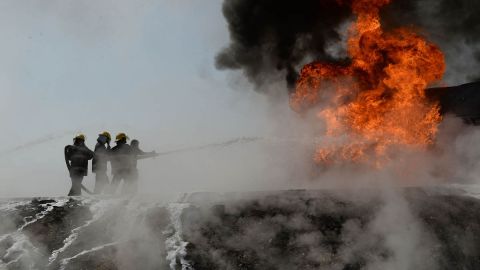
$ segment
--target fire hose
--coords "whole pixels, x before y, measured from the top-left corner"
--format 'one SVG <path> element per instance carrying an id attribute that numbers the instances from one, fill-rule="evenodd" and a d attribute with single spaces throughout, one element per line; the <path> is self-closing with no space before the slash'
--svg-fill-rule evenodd
<path id="1" fill-rule="evenodd" d="M 161 156 L 179 153 L 186 152 L 195 151 L 212 148 L 221 148 L 230 146 L 236 144 L 243 144 L 261 140 L 265 139 L 261 137 L 241 137 L 239 138 L 233 139 L 218 143 L 212 143 L 204 145 L 189 147 L 180 148 L 168 151 L 167 151 L 156 153 L 157 155 L 155 156 Z"/>
<path id="2" fill-rule="evenodd" d="M 90 195 L 94 195 L 94 193 L 92 192 L 82 184 L 81 185 L 81 189 L 86 192 L 86 193 Z"/>
<path id="3" fill-rule="evenodd" d="M 156 153 L 155 157 L 158 156 L 163 156 L 167 155 L 180 153 L 184 152 L 197 151 L 206 149 L 217 148 L 222 148 L 232 146 L 238 144 L 245 144 L 260 141 L 265 141 L 278 143 L 281 142 L 293 142 L 297 144 L 311 145 L 315 143 L 313 139 L 295 138 L 276 138 L 254 137 L 241 137 L 218 143 L 213 143 L 197 146 L 187 147 L 175 149 L 173 150 Z M 148 156 L 144 158 L 149 158 Z"/>

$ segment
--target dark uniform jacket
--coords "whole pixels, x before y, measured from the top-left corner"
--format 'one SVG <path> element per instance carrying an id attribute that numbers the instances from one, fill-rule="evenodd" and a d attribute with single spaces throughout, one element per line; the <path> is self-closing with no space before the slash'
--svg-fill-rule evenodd
<path id="1" fill-rule="evenodd" d="M 125 143 L 117 143 L 117 145 L 111 149 L 110 156 L 111 163 L 112 167 L 112 174 L 116 175 L 121 174 L 127 174 L 131 173 L 131 170 L 133 165 L 130 145 L 129 145 Z"/>
<path id="2" fill-rule="evenodd" d="M 131 147 L 132 163 L 132 168 L 133 170 L 137 170 L 137 164 L 139 159 L 143 159 L 157 156 L 158 155 L 154 152 L 145 152 L 137 147 Z"/>
<path id="3" fill-rule="evenodd" d="M 110 150 L 111 152 L 110 146 L 106 147 L 105 144 L 99 143 L 97 143 L 95 147 L 94 153 L 95 153 L 94 157 L 92 161 L 92 171 L 96 173 L 100 173 L 108 171 L 107 170 L 107 164 L 110 159 Z"/>
<path id="4" fill-rule="evenodd" d="M 92 159 L 94 155 L 93 151 L 91 151 L 88 147 L 83 144 L 79 145 L 67 145 L 64 150 L 66 163 L 71 175 L 74 174 L 80 176 L 87 176 L 88 172 L 88 161 Z"/>

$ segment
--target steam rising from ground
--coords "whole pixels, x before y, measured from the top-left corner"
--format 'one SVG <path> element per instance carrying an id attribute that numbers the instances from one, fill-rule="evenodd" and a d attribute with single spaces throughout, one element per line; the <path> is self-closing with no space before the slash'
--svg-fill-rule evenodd
<path id="1" fill-rule="evenodd" d="M 291 135 L 290 140 L 266 139 L 225 147 L 169 156 L 174 161 L 193 159 L 203 165 L 216 160 L 221 169 L 207 174 L 216 178 L 206 179 L 200 175 L 190 187 L 192 190 L 221 191 L 260 190 L 298 188 L 334 190 L 337 195 L 330 197 L 314 196 L 321 201 L 316 206 L 321 212 L 309 212 L 314 216 L 322 212 L 327 218 L 342 214 L 344 201 L 355 209 L 346 213 L 360 215 L 339 226 L 342 244 L 333 258 L 327 244 L 331 236 L 316 230 L 311 220 L 295 212 L 312 211 L 312 204 L 302 200 L 292 200 L 289 196 L 275 198 L 260 196 L 260 204 L 252 209 L 265 209 L 271 216 L 242 225 L 245 230 L 231 234 L 232 227 L 224 226 L 225 232 L 214 229 L 214 237 L 225 240 L 228 249 L 252 249 L 257 256 L 280 269 L 288 269 L 302 264 L 305 260 L 320 263 L 332 263 L 328 269 L 343 269 L 359 258 L 367 258 L 360 261 L 364 269 L 446 269 L 439 266 L 443 261 L 438 256 L 439 239 L 419 216 L 417 207 L 424 202 L 412 203 L 398 187 L 435 185 L 441 183 L 450 183 L 455 180 L 478 182 L 475 170 L 478 166 L 480 150 L 472 143 L 480 138 L 479 130 L 464 125 L 458 118 L 447 118 L 442 127 L 436 148 L 428 152 L 399 152 L 396 161 L 390 167 L 376 171 L 354 166 L 326 168 L 311 166 L 311 140 L 306 135 L 312 128 L 293 117 L 288 123 L 290 128 L 280 127 L 275 129 Z M 83 265 L 92 254 L 116 254 L 115 265 L 121 269 L 132 269 L 132 262 L 139 263 L 139 258 L 132 255 L 132 249 L 140 252 L 147 268 L 164 264 L 167 270 L 176 261 L 175 265 L 190 265 L 189 252 L 181 248 L 187 240 L 175 236 L 176 230 L 168 232 L 163 239 L 158 237 L 162 222 L 180 225 L 192 229 L 194 239 L 204 239 L 197 235 L 203 230 L 194 228 L 198 222 L 186 219 L 179 223 L 180 212 L 188 210 L 189 206 L 184 204 L 170 210 L 178 218 L 173 221 L 168 219 L 168 212 L 150 211 L 152 201 L 134 201 L 114 201 L 113 206 L 100 205 L 91 207 L 94 216 L 85 216 L 87 227 L 80 224 L 69 231 L 77 237 L 70 237 L 55 249 L 62 255 L 58 262 L 73 267 Z M 277 260 L 279 251 L 274 249 L 267 252 L 262 246 L 279 237 L 285 231 L 305 231 L 281 245 L 302 247 L 306 253 L 288 262 Z M 250 206 L 248 193 L 237 193 L 226 200 L 228 212 L 239 222 L 246 219 L 235 210 Z M 223 250 L 209 250 L 221 265 L 230 265 L 220 256 Z M 217 216 L 201 213 L 208 224 L 221 223 Z M 191 207 L 202 207 L 203 201 L 190 199 Z M 143 168 L 143 175 L 155 174 L 157 170 L 149 170 L 148 166 Z M 429 211 L 453 211 L 447 202 L 445 207 Z M 293 215 L 285 215 L 274 209 L 288 209 Z M 206 193 L 206 201 L 216 197 L 215 193 Z M 102 223 L 110 229 L 105 233 L 101 228 Z M 418 197 L 428 199 L 429 194 L 419 194 Z M 199 161 L 207 153 L 211 159 Z M 298 135 L 299 130 L 305 135 L 302 139 Z M 320 224 L 332 224 L 327 219 Z M 465 245 L 465 252 L 473 252 Z M 156 201 L 166 199 L 155 196 Z M 164 246 L 168 240 L 174 244 Z M 42 260 L 46 258 L 32 258 L 30 260 Z M 255 176 L 249 180 L 245 175 Z M 142 178 L 143 184 L 149 179 Z M 165 254 L 174 251 L 169 257 Z M 230 164 L 234 160 L 239 163 Z M 452 224 L 452 230 L 457 228 Z"/>

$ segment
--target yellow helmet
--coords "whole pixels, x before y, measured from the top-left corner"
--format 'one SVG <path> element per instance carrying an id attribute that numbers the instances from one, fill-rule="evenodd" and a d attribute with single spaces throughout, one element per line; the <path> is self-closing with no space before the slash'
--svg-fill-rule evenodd
<path id="1" fill-rule="evenodd" d="M 75 139 L 73 140 L 80 140 L 85 141 L 86 137 L 84 134 L 79 134 L 73 138 Z"/>
<path id="2" fill-rule="evenodd" d="M 116 141 L 119 141 L 125 139 L 125 140 L 129 140 L 129 137 L 124 133 L 118 133 L 116 136 Z"/>
<path id="3" fill-rule="evenodd" d="M 111 136 L 109 132 L 105 131 L 100 134 L 101 135 L 102 135 L 106 137 L 110 142 L 111 140 Z"/>

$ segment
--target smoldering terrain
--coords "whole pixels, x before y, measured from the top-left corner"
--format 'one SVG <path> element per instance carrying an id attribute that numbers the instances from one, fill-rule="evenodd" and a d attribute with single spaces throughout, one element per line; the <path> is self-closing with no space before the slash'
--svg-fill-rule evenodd
<path id="1" fill-rule="evenodd" d="M 193 150 L 199 155 L 221 156 L 227 163 L 233 161 L 227 157 L 241 151 L 243 158 L 263 150 L 262 159 L 270 157 L 270 163 L 272 172 L 262 171 L 263 183 L 253 183 L 252 179 L 245 179 L 245 183 L 233 183 L 231 179 L 212 179 L 213 183 L 222 180 L 222 188 L 213 189 L 209 192 L 186 193 L 166 204 L 163 196 L 141 194 L 133 198 L 97 197 L 68 197 L 3 199 L 0 204 L 0 269 L 369 269 L 475 269 L 479 268 L 480 220 L 480 188 L 478 184 L 478 164 L 480 151 L 475 143 L 480 137 L 478 127 L 465 125 L 459 118 L 447 117 L 442 124 L 436 147 L 428 152 L 399 155 L 395 166 L 381 170 L 353 167 L 323 168 L 309 165 L 312 142 L 259 138 L 246 138 L 179 150 L 183 153 Z M 217 189 L 240 190 L 254 191 L 221 192 Z M 245 161 L 240 168 L 247 169 L 252 165 Z M 209 147 L 213 147 L 216 154 L 210 154 Z"/>
<path id="2" fill-rule="evenodd" d="M 176 202 L 163 205 L 150 200 L 101 198 L 64 198 L 12 199 L 1 203 L 0 269 L 477 269 L 480 265 L 480 193 L 471 193 L 471 187 L 459 186 L 446 186 L 434 188 L 424 188 L 344 190 L 298 190 L 271 192 L 229 193 L 200 193 L 186 194 Z"/>

